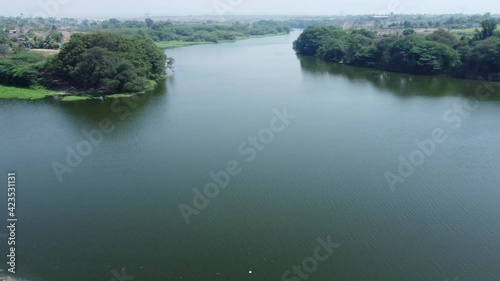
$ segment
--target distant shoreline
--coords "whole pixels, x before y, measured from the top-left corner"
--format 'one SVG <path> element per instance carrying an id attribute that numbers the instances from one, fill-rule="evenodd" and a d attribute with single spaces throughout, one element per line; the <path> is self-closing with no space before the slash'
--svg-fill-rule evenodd
<path id="1" fill-rule="evenodd" d="M 217 42 L 201 41 L 196 41 L 192 42 L 186 41 L 164 41 L 156 42 L 156 45 L 162 49 L 166 50 L 167 49 L 177 48 L 198 45 L 216 44 L 225 43 L 231 43 L 244 40 L 251 39 L 261 38 L 275 36 L 286 35 L 290 33 L 283 32 L 283 33 L 272 34 L 262 35 L 240 36 L 233 40 L 221 40 Z"/>

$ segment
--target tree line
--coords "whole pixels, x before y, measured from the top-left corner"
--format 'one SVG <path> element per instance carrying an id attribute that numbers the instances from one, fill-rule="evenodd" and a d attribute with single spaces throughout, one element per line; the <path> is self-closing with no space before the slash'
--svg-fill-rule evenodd
<path id="1" fill-rule="evenodd" d="M 446 74 L 461 78 L 476 79 L 480 77 L 488 78 L 491 74 L 493 80 L 500 80 L 500 35 L 497 29 L 497 24 L 495 20 L 489 19 L 481 22 L 481 28 L 476 30 L 476 35 L 470 38 L 464 36 L 458 39 L 450 32 L 440 29 L 427 36 L 418 35 L 411 29 L 406 29 L 402 36 L 392 35 L 377 36 L 375 32 L 364 29 L 359 29 L 351 31 L 345 31 L 332 26 L 314 27 L 307 28 L 294 43 L 294 50 L 301 55 L 314 56 L 325 61 L 365 67 L 369 67 L 392 71 L 419 74 Z"/>
<path id="2" fill-rule="evenodd" d="M 213 42 L 214 43 L 225 40 L 234 40 L 240 37 L 245 37 L 255 35 L 266 35 L 288 33 L 291 31 L 290 27 L 282 23 L 275 21 L 259 21 L 252 23 L 243 23 L 237 22 L 224 24 L 204 23 L 176 24 L 169 21 L 155 21 L 149 18 L 142 22 L 127 21 L 123 22 L 116 19 L 112 19 L 90 25 L 89 23 L 88 28 L 103 30 L 133 35 L 145 36 L 157 41 Z"/>
<path id="3" fill-rule="evenodd" d="M 228 41 L 243 37 L 255 35 L 266 35 L 286 33 L 292 31 L 286 23 L 270 20 L 264 20 L 248 23 L 233 22 L 227 23 L 215 23 L 209 20 L 201 23 L 176 23 L 169 21 L 155 21 L 149 18 L 144 21 L 136 20 L 128 20 L 122 21 L 113 18 L 108 20 L 100 21 L 84 19 L 80 20 L 65 18 L 60 19 L 48 18 L 0 17 L 0 38 L 0 57 L 12 54 L 25 49 L 59 49 L 62 45 L 64 39 L 61 30 L 81 32 L 112 32 L 131 37 L 137 36 L 149 38 L 157 42 L 164 41 L 209 42 L 216 43 L 222 41 Z M 17 34 L 9 34 L 9 30 L 15 30 Z"/>

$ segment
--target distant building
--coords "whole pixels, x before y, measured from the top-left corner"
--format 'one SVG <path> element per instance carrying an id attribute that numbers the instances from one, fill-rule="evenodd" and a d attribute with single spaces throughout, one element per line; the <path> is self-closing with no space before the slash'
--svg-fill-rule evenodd
<path id="1" fill-rule="evenodd" d="M 9 34 L 14 35 L 18 34 L 18 30 L 9 30 Z"/>
<path id="2" fill-rule="evenodd" d="M 374 15 L 373 18 L 376 19 L 387 19 L 390 17 L 387 15 Z"/>

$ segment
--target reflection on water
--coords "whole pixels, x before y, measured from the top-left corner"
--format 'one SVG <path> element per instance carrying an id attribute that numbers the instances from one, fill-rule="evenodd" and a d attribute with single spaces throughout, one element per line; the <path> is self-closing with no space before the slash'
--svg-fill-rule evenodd
<path id="1" fill-rule="evenodd" d="M 98 124 L 103 118 L 112 118 L 124 121 L 130 117 L 142 114 L 146 111 L 156 102 L 158 98 L 167 98 L 167 83 L 161 80 L 155 90 L 141 94 L 134 95 L 130 97 L 112 98 L 101 100 L 90 100 L 74 102 L 53 101 L 58 105 L 58 109 L 67 112 L 69 117 L 74 119 L 73 122 L 78 122 L 83 124 L 94 123 Z M 171 77 L 168 78 L 172 81 Z"/>
<path id="2" fill-rule="evenodd" d="M 367 68 L 356 67 L 333 63 L 327 63 L 312 57 L 298 56 L 303 72 L 310 75 L 327 75 L 343 77 L 354 83 L 369 83 L 375 87 L 383 91 L 387 91 L 399 97 L 404 98 L 414 96 L 441 97 L 444 96 L 471 96 L 475 95 L 477 87 L 485 84 L 480 81 L 456 79 L 444 76 L 422 76 L 390 72 Z M 488 82 L 494 90 L 494 91 L 488 99 L 493 100 L 500 100 L 500 82 Z M 485 92 L 486 87 L 482 86 L 481 93 Z"/>

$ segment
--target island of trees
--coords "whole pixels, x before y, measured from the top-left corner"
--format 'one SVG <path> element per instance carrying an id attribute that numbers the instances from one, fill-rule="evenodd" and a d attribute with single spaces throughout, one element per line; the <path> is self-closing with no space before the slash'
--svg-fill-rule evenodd
<path id="1" fill-rule="evenodd" d="M 481 27 L 475 30 L 475 35 L 470 37 L 464 36 L 458 38 L 453 34 L 443 29 L 439 29 L 426 36 L 418 34 L 412 29 L 407 29 L 400 35 L 393 34 L 378 36 L 376 32 L 365 29 L 357 29 L 350 31 L 345 31 L 332 26 L 308 27 L 304 31 L 294 43 L 294 49 L 299 55 L 314 56 L 324 61 L 357 66 L 376 68 L 390 71 L 429 75 L 446 74 L 461 78 L 474 79 L 488 79 L 500 81 L 500 33 L 497 29 L 496 19 L 487 19 L 481 22 Z"/>
<path id="2" fill-rule="evenodd" d="M 172 67 L 173 60 L 167 57 L 164 53 L 150 38 L 132 37 L 128 38 L 118 34 L 106 33 L 96 33 L 94 34 L 74 34 L 69 42 L 65 44 L 59 53 L 48 58 L 42 55 L 25 51 L 19 51 L 8 57 L 0 60 L 0 84 L 14 86 L 35 88 L 40 87 L 52 89 L 69 89 L 90 94 L 133 93 L 142 92 L 153 89 L 158 81 L 165 76 L 167 67 Z"/>

